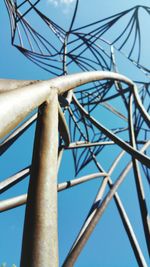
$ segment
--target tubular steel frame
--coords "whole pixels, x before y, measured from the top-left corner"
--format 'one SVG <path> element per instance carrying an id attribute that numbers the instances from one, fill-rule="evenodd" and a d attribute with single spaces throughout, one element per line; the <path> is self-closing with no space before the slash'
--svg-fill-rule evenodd
<path id="1" fill-rule="evenodd" d="M 21 205 L 26 204 L 26 211 L 23 238 L 21 262 L 21 267 L 58 267 L 57 196 L 57 191 L 65 190 L 90 180 L 99 178 L 101 182 L 98 192 L 78 235 L 71 248 L 63 264 L 64 267 L 69 267 L 73 266 L 78 257 L 111 200 L 114 200 L 129 240 L 139 267 L 148 267 L 128 216 L 120 197 L 117 191 L 132 169 L 134 174 L 135 182 L 147 249 L 150 256 L 150 223 L 147 204 L 148 198 L 144 193 L 143 178 L 150 186 L 150 158 L 147 153 L 150 145 L 149 136 L 150 117 L 149 115 L 150 105 L 148 100 L 150 95 L 149 84 L 145 79 L 149 79 L 149 69 L 142 64 L 142 48 L 143 44 L 140 21 L 140 12 L 141 8 L 148 16 L 150 12 L 150 8 L 146 6 L 137 6 L 106 18 L 75 29 L 74 25 L 80 1 L 76 0 L 74 11 L 68 31 L 66 31 L 49 18 L 44 15 L 40 10 L 41 1 L 23 0 L 25 1 L 5 0 L 10 19 L 12 39 L 12 45 L 32 61 L 55 77 L 47 81 L 8 80 L 0 79 L 0 137 L 3 138 L 0 144 L 0 154 L 5 153 L 14 142 L 36 121 L 36 129 L 32 161 L 31 165 L 21 170 L 0 182 L 0 193 L 4 192 L 30 175 L 30 179 L 28 193 L 5 200 L 0 201 L 0 210 L 3 212 Z M 67 150 L 72 151 L 76 175 L 91 162 L 96 170 L 95 173 L 90 174 L 61 183 L 56 180 L 63 154 Z M 142 73 L 143 80 L 133 81 L 118 73 L 118 66 L 116 56 L 117 52 L 124 57 Z M 97 117 L 99 113 L 99 107 L 101 107 L 119 120 L 121 126 L 109 129 L 101 122 L 101 118 Z M 119 148 L 120 152 L 108 169 L 102 166 L 105 160 L 104 155 L 102 163 L 98 156 L 103 155 L 103 151 L 115 150 Z M 47 30 L 50 34 L 45 36 L 32 26 L 32 13 L 45 23 Z M 112 35 L 111 40 L 105 39 L 105 34 L 115 29 L 115 24 L 122 22 L 121 30 Z M 120 163 L 127 153 L 132 157 L 122 168 Z M 120 165 L 120 172 L 114 181 L 112 175 Z M 75 69 L 83 71 L 75 74 L 68 74 Z M 38 107 L 38 112 L 23 120 Z M 124 25 L 122 19 L 128 17 L 128 22 Z M 57 41 L 55 47 L 51 37 L 55 37 Z M 125 45 L 131 45 L 124 51 Z M 120 101 L 123 107 L 119 108 Z M 27 2 L 28 8 L 24 7 Z"/>

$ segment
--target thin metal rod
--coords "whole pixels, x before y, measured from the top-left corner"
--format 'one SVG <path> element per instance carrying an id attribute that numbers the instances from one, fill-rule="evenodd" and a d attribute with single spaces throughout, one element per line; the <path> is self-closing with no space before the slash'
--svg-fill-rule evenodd
<path id="1" fill-rule="evenodd" d="M 102 173 L 97 173 L 91 174 L 78 178 L 72 180 L 59 184 L 58 185 L 58 191 L 61 191 L 65 189 L 69 189 L 69 188 L 80 184 L 88 181 L 93 179 L 107 176 L 107 173 L 106 173 L 100 172 Z"/>
<path id="2" fill-rule="evenodd" d="M 0 155 L 2 155 L 20 136 L 35 122 L 37 118 L 37 113 L 35 114 L 28 119 L 16 129 L 7 137 L 0 143 Z"/>
<path id="3" fill-rule="evenodd" d="M 75 97 L 75 95 L 73 98 L 81 113 L 88 119 L 92 122 L 95 127 L 101 131 L 109 138 L 113 141 L 128 153 L 132 156 L 139 160 L 139 161 L 145 165 L 149 168 L 150 168 L 150 158 L 140 152 L 132 147 L 132 146 L 123 141 L 123 140 L 115 135 L 109 130 L 96 120 L 83 108 Z"/>
<path id="4" fill-rule="evenodd" d="M 68 127 L 66 121 L 65 117 L 61 109 L 60 104 L 58 108 L 59 110 L 59 130 L 60 134 L 62 137 L 66 146 L 68 146 L 70 143 L 70 135 Z"/>
<path id="5" fill-rule="evenodd" d="M 27 194 L 22 194 L 24 195 L 15 196 L 17 197 L 9 198 L 10 199 L 0 201 L 0 212 L 3 212 L 11 209 L 16 208 L 20 206 L 25 204 L 27 200 Z"/>
<path id="6" fill-rule="evenodd" d="M 135 235 L 131 224 L 124 208 L 119 196 L 117 192 L 116 192 L 114 196 L 114 199 L 120 215 L 124 226 L 127 233 L 132 247 L 136 258 L 139 265 L 139 267 L 143 266 L 147 266 L 139 245 Z M 19 196 L 9 199 L 5 200 L 0 202 L 0 212 L 1 212 L 26 204 L 27 196 L 27 194 Z M 63 189 L 68 189 L 73 185 L 72 181 L 69 181 L 69 188 L 68 186 L 68 182 L 65 182 L 61 184 L 58 184 L 58 191 L 65 190 Z M 110 189 L 113 185 L 113 184 L 110 177 L 108 177 L 108 184 L 110 187 Z M 94 177 L 90 178 L 92 179 L 95 177 L 95 178 L 99 178 L 97 177 L 101 175 L 98 173 L 96 174 L 89 175 Z M 84 177 L 80 177 L 82 178 L 74 179 L 77 180 L 83 180 Z"/>
<path id="7" fill-rule="evenodd" d="M 71 149 L 78 149 L 86 147 L 102 146 L 107 145 L 115 145 L 115 142 L 113 141 L 106 141 L 94 142 L 78 141 L 77 142 L 73 142 L 68 145 L 70 146 L 64 146 L 64 148 L 68 150 Z M 149 140 L 138 140 L 137 143 L 140 144 L 144 144 Z M 124 141 L 127 143 L 129 143 L 129 141 Z"/>
<path id="8" fill-rule="evenodd" d="M 114 196 L 114 199 L 119 213 L 123 224 L 129 239 L 136 259 L 139 266 L 140 267 L 148 267 L 148 266 L 145 260 L 142 252 L 135 234 L 129 219 L 122 202 L 117 192 L 116 192 Z M 108 182 L 108 186 L 109 184 L 110 188 L 114 185 L 113 184 L 110 177 L 109 176 Z"/>
<path id="9" fill-rule="evenodd" d="M 36 113 L 32 116 L 16 129 L 6 138 L 0 144 L 0 154 L 2 154 L 18 139 L 24 132 L 25 131 L 36 121 L 37 117 L 37 113 Z M 66 121 L 60 106 L 59 107 L 59 130 L 62 137 L 66 146 L 68 146 L 70 142 L 70 138 L 69 129 L 68 129 Z"/>
<path id="10" fill-rule="evenodd" d="M 105 189 L 107 185 L 109 177 L 112 173 L 115 167 L 120 160 L 124 154 L 126 152 L 122 152 L 117 158 L 114 162 L 114 163 L 110 169 L 107 175 L 104 179 L 100 187 L 92 205 L 88 214 L 85 220 L 77 237 L 72 246 L 64 263 L 63 266 L 67 266 L 68 262 L 69 259 L 72 252 L 76 245 L 79 246 L 80 246 L 80 240 L 81 236 L 85 233 L 86 230 L 93 218 L 98 208 L 99 207 L 102 200 L 103 194 L 104 196 Z"/>
<path id="11" fill-rule="evenodd" d="M 150 116 L 146 110 L 143 104 L 142 103 L 142 102 L 139 95 L 138 91 L 136 87 L 136 85 L 134 85 L 133 89 L 133 93 L 135 101 L 136 104 L 139 109 L 140 112 L 145 122 L 150 129 Z"/>
<path id="12" fill-rule="evenodd" d="M 133 168 L 134 174 L 136 187 L 137 191 L 138 198 L 142 221 L 145 235 L 145 238 L 149 255 L 150 257 L 150 225 L 148 211 L 147 207 L 146 202 L 143 184 L 139 166 L 138 161 L 133 157 L 132 156 Z M 134 96 L 130 95 L 129 104 L 129 132 L 130 136 L 131 144 L 136 150 L 136 145 L 134 129 L 133 125 L 132 112 L 132 105 L 133 97 Z"/>
<path id="13" fill-rule="evenodd" d="M 82 250 L 88 240 L 88 239 L 93 231 L 99 220 L 103 214 L 111 200 L 114 196 L 117 190 L 126 177 L 127 173 L 128 173 L 132 166 L 132 162 L 128 164 L 122 172 L 119 177 L 113 185 L 108 193 L 101 203 L 101 204 L 97 209 L 92 219 L 89 223 L 87 227 L 81 236 L 79 240 L 70 253 L 66 259 L 63 265 L 63 267 L 72 267 Z M 142 147 L 142 152 L 147 149 L 147 148 L 150 144 L 150 141 Z"/>
<path id="14" fill-rule="evenodd" d="M 58 245 L 57 212 L 57 167 L 58 145 L 58 101 L 56 91 L 53 91 L 53 94 L 50 100 L 44 103 L 39 109 L 35 138 L 34 149 L 32 163 L 30 183 L 29 186 L 27 203 L 25 219 L 21 261 L 21 267 L 39 267 L 43 266 L 50 267 L 58 266 Z"/>
<path id="15" fill-rule="evenodd" d="M 30 166 L 27 167 L 15 174 L 6 179 L 1 182 L 0 183 L 0 193 L 1 193 L 7 190 L 11 187 L 15 185 L 17 183 L 21 181 L 26 177 L 29 175 L 30 175 Z"/>
<path id="16" fill-rule="evenodd" d="M 143 266 L 147 266 L 147 265 L 144 258 L 142 253 L 138 244 L 138 242 L 133 231 L 131 224 L 129 224 L 129 220 L 127 216 L 125 213 L 125 210 L 123 210 L 123 205 L 122 207 L 117 197 L 116 196 L 116 201 L 118 200 L 118 205 L 117 207 L 119 212 L 124 226 L 130 241 L 132 247 L 139 267 Z M 78 241 L 80 236 L 83 234 L 90 221 L 91 221 L 93 216 L 96 211 L 96 210 L 100 204 L 100 201 L 105 189 L 107 178 L 105 178 L 101 186 L 95 200 L 84 224 L 76 240 L 73 245 L 72 249 Z M 126 152 L 124 150 L 119 157 L 117 157 L 116 161 L 115 161 L 110 170 L 110 174 L 111 173 L 124 153 Z M 110 182 L 110 178 L 108 175 L 108 183 Z M 99 169 L 99 166 L 96 162 L 96 165 Z M 128 220 L 126 220 L 127 218 Z M 68 256 L 69 258 L 69 255 Z"/>
<path id="17" fill-rule="evenodd" d="M 125 97 L 123 88 L 121 83 L 117 81 L 115 81 L 115 85 L 116 89 L 119 93 L 119 95 L 121 95 L 123 101 L 127 109 L 127 102 Z M 114 72 L 118 73 L 118 67 L 117 67 L 115 55 L 114 51 L 114 47 L 115 46 L 111 45 L 111 54 L 113 69 Z"/>
<path id="18" fill-rule="evenodd" d="M 75 8 L 74 11 L 71 23 L 69 29 L 69 33 L 70 33 L 73 27 L 73 23 L 74 24 L 77 13 L 79 2 L 79 0 L 76 0 Z"/>
<path id="19" fill-rule="evenodd" d="M 58 159 L 57 166 L 58 172 L 61 164 L 61 163 L 64 151 L 64 148 L 60 147 L 62 148 L 59 148 L 58 155 Z"/>
<path id="20" fill-rule="evenodd" d="M 58 192 L 61 191 L 65 190 L 78 185 L 82 183 L 84 183 L 94 179 L 102 177 L 107 176 L 107 173 L 93 173 L 95 174 L 91 174 L 81 177 L 58 184 L 57 187 Z M 26 204 L 27 200 L 27 194 L 23 194 L 25 195 L 22 195 L 8 199 L 0 201 L 0 210 L 1 212 L 4 211 L 18 207 L 18 206 Z"/>
<path id="21" fill-rule="evenodd" d="M 125 121 L 127 121 L 127 119 L 122 113 L 118 111 L 111 105 L 106 102 L 102 103 L 101 104 L 101 105 L 114 114 Z"/>

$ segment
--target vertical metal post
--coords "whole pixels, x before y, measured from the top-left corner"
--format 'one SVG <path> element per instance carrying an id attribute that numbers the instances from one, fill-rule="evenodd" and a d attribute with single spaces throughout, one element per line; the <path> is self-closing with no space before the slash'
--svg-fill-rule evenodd
<path id="1" fill-rule="evenodd" d="M 57 213 L 57 168 L 58 146 L 58 105 L 57 94 L 55 91 L 52 99 L 47 101 L 43 104 L 39 108 L 34 147 L 29 188 L 28 193 L 27 205 L 26 210 L 24 230 L 21 263 L 21 267 L 58 267 L 58 246 Z"/>

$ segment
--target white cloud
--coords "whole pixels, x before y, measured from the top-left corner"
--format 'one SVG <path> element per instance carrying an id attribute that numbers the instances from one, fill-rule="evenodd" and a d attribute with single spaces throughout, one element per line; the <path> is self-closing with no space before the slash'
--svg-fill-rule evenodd
<path id="1" fill-rule="evenodd" d="M 66 5 L 66 6 L 71 4 L 76 0 L 48 0 L 48 2 L 53 4 L 53 5 L 57 7 L 57 6 L 62 5 Z"/>

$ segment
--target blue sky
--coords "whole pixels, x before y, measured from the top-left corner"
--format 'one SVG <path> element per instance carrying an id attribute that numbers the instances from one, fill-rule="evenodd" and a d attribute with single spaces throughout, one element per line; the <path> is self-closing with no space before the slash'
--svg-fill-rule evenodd
<path id="1" fill-rule="evenodd" d="M 75 265 L 77 267 L 137 267 L 137 265 L 127 237 L 115 206 L 114 202 L 111 202 L 106 212 L 100 221 Z M 59 193 L 59 218 L 60 266 L 64 259 L 79 230 L 99 187 L 100 181 L 96 180 L 75 188 Z M 17 50 L 11 46 L 10 29 L 7 11 L 3 1 L 0 2 L 0 58 L 1 62 L 0 67 L 0 78 L 29 79 L 48 79 L 54 77 L 48 73 L 42 70 L 27 59 Z M 0 227 L 1 236 L 0 243 L 0 263 L 7 262 L 8 267 L 14 263 L 19 267 L 21 244 L 25 207 L 23 206 L 1 214 Z M 78 27 L 132 7 L 138 4 L 149 5 L 149 1 L 140 0 L 124 1 L 114 0 L 110 1 L 90 0 L 80 0 L 79 10 L 74 27 Z M 9 150 L 1 157 L 0 162 L 1 169 L 0 180 L 7 177 L 25 167 L 31 163 L 35 124 L 18 140 L 17 140 Z M 138 209 L 137 200 L 132 172 L 130 172 L 125 182 L 119 190 L 122 199 L 138 237 L 139 242 L 146 260 L 149 261 L 144 240 L 143 233 L 141 229 L 141 221 Z M 54 0 L 44 1 L 41 6 L 43 12 L 64 29 L 68 29 L 74 6 L 74 1 L 58 1 Z M 64 156 L 59 174 L 59 182 L 68 180 L 74 177 L 74 170 L 73 161 L 70 160 L 71 156 L 71 152 L 66 152 Z M 143 79 L 144 75 L 141 72 L 137 72 L 133 66 L 130 70 L 126 67 L 129 63 L 118 54 L 118 61 L 120 64 L 120 71 L 131 78 L 136 80 L 138 74 L 138 79 Z M 27 179 L 8 191 L 0 197 L 3 199 L 26 193 L 28 182 L 28 177 Z M 79 176 L 86 174 L 95 168 L 91 163 L 86 169 L 81 171 Z M 110 163 L 112 150 L 109 159 L 107 152 L 104 159 L 104 166 L 107 170 L 107 162 Z M 146 34 L 144 34 L 146 52 L 149 47 Z M 101 120 L 108 121 L 109 115 L 106 111 Z M 149 23 L 146 21 L 147 17 L 143 15 L 142 20 L 143 25 Z M 145 181 L 145 191 L 149 194 L 149 189 Z M 143 60 L 148 64 L 148 56 L 145 55 Z M 126 156 L 123 163 L 131 158 Z M 101 160 L 101 154 L 98 159 Z M 113 179 L 116 178 L 114 173 Z"/>

